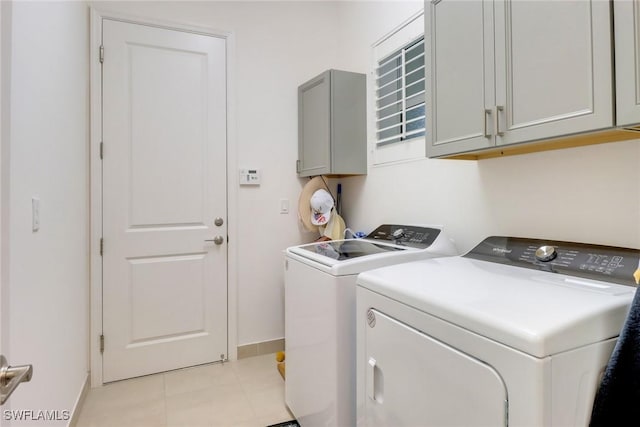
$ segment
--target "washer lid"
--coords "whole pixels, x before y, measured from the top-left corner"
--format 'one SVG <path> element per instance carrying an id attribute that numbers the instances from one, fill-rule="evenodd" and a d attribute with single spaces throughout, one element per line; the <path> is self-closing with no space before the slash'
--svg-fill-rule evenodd
<path id="1" fill-rule="evenodd" d="M 355 275 L 360 272 L 393 264 L 440 256 L 452 256 L 458 254 L 452 242 L 446 235 L 443 230 L 435 227 L 390 225 L 386 224 L 380 226 L 366 238 L 360 239 L 348 239 L 314 243 L 286 248 L 286 256 L 297 260 L 334 276 Z"/>
<path id="2" fill-rule="evenodd" d="M 412 248 L 373 242 L 363 239 L 350 239 L 315 243 L 306 245 L 290 247 L 286 249 L 286 256 L 304 263 L 310 266 L 335 276 L 355 275 L 363 271 L 403 261 L 412 261 L 426 257 L 429 253 Z"/>
<path id="3" fill-rule="evenodd" d="M 380 244 L 362 239 L 350 239 L 348 240 L 328 241 L 298 246 L 294 251 L 301 255 L 311 257 L 317 259 L 314 255 L 320 255 L 327 258 L 340 261 L 352 259 L 360 257 L 384 253 L 402 251 L 410 248 L 385 244 Z"/>
<path id="4" fill-rule="evenodd" d="M 532 270 L 462 257 L 450 257 L 424 260 L 386 267 L 362 273 L 357 278 L 358 285 L 476 333 L 536 357 L 544 357 L 617 336 L 623 324 L 635 291 L 633 287 L 543 271 Z"/>

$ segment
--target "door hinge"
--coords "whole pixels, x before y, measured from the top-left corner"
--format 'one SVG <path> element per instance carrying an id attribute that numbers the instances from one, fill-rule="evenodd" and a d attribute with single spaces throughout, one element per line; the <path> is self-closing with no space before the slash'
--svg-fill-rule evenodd
<path id="1" fill-rule="evenodd" d="M 100 253 L 101 257 L 103 255 L 104 247 L 104 240 L 102 237 L 100 240 Z"/>
<path id="2" fill-rule="evenodd" d="M 300 160 L 296 160 L 296 173 L 299 173 L 300 171 Z"/>
<path id="3" fill-rule="evenodd" d="M 100 335 L 100 353 L 104 353 L 104 335 Z"/>
<path id="4" fill-rule="evenodd" d="M 101 141 L 99 151 L 100 159 L 103 159 L 104 151 L 104 143 L 102 142 Z"/>
<path id="5" fill-rule="evenodd" d="M 99 57 L 100 63 L 103 63 L 104 61 L 104 47 L 102 44 L 99 49 Z"/>

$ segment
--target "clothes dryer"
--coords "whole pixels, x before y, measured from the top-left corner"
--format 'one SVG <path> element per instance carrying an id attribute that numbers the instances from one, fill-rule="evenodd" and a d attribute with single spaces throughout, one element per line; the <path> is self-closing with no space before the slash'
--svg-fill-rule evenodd
<path id="1" fill-rule="evenodd" d="M 421 259 L 457 255 L 454 245 L 440 227 L 429 227 L 385 224 L 377 228 L 365 238 L 330 241 L 293 247 L 286 249 L 285 266 L 285 341 L 286 357 L 285 402 L 302 427 L 324 426 L 355 426 L 356 377 L 355 372 L 356 363 L 355 300 L 357 274 L 369 269 Z"/>
<path id="2" fill-rule="evenodd" d="M 637 286 L 634 274 L 640 266 L 640 250 L 565 242 L 505 237 L 489 237 L 464 256 L 419 261 L 363 272 L 357 280 L 357 425 L 362 426 L 572 426 L 588 424 L 596 390 L 624 322 Z"/>

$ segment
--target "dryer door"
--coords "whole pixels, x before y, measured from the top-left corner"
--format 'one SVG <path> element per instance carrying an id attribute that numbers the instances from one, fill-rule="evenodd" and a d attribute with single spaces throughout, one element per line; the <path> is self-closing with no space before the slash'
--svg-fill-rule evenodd
<path id="1" fill-rule="evenodd" d="M 371 308 L 368 314 L 369 325 L 365 329 L 365 359 L 357 362 L 366 364 L 365 426 L 390 426 L 394 425 L 421 426 L 507 426 L 507 394 L 505 385 L 498 373 L 490 366 Z"/>

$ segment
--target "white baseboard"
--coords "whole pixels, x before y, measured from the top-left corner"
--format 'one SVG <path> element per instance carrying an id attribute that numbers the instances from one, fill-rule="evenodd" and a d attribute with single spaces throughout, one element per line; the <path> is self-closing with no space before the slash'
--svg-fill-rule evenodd
<path id="1" fill-rule="evenodd" d="M 239 346 L 237 347 L 238 359 L 256 356 L 273 353 L 284 350 L 285 343 L 285 339 L 275 339 L 277 340 L 268 341 L 245 345 Z"/>
<path id="2" fill-rule="evenodd" d="M 90 389 L 90 377 L 88 372 L 81 390 L 79 394 L 73 409 L 69 422 L 68 427 L 76 427 L 81 410 L 87 395 Z"/>

